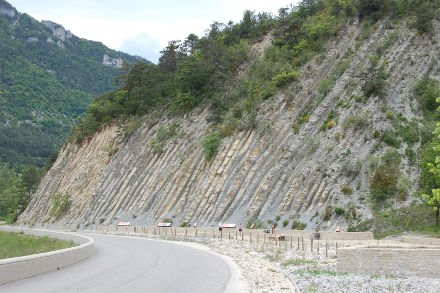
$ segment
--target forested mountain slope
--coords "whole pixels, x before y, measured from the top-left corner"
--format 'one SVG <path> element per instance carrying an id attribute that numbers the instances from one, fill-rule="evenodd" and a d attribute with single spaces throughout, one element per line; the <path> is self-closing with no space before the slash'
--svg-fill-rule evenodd
<path id="1" fill-rule="evenodd" d="M 219 221 L 253 223 L 262 226 L 275 222 L 286 226 L 331 229 L 341 225 L 344 229 L 374 229 L 371 223 L 379 212 L 410 207 L 414 209 L 421 203 L 420 193 L 440 185 L 429 173 L 427 163 L 433 161 L 431 142 L 435 122 L 438 118 L 435 99 L 440 95 L 438 58 L 439 50 L 440 26 L 434 13 L 439 6 L 437 1 L 307 1 L 291 9 L 281 9 L 278 17 L 246 11 L 240 24 L 213 24 L 207 34 L 200 38 L 191 34 L 183 43 L 170 42 L 157 65 L 138 63 L 121 78 L 123 84 L 118 90 L 102 96 L 92 104 L 86 117 L 75 127 L 71 141 L 63 150 L 19 220 L 23 224 L 61 224 L 73 228 L 101 223 L 114 223 L 122 219 L 147 225 L 167 218 L 180 225 L 195 222 L 212 225 Z"/>
<path id="2" fill-rule="evenodd" d="M 0 0 L 0 163 L 21 164 L 29 164 L 43 166 L 51 155 L 64 143 L 77 117 L 85 112 L 94 98 L 98 95 L 116 88 L 114 81 L 121 71 L 122 63 L 135 63 L 138 58 L 112 50 L 99 43 L 79 38 L 59 25 L 48 21 L 39 22 L 24 13 L 20 13 L 6 1 Z"/>

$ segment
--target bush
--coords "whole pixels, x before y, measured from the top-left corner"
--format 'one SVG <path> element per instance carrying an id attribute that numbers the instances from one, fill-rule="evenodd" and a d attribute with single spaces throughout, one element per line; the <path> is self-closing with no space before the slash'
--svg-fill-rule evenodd
<path id="1" fill-rule="evenodd" d="M 401 156 L 396 149 L 388 148 L 384 154 L 381 158 L 381 162 L 375 171 L 370 181 L 370 192 L 373 199 L 376 203 L 380 203 L 389 198 L 395 196 L 398 191 L 398 179 L 400 175 L 400 170 Z"/>
<path id="2" fill-rule="evenodd" d="M 336 207 L 335 210 L 335 214 L 339 216 L 342 215 L 346 214 L 345 213 L 345 209 L 342 207 Z"/>
<path id="3" fill-rule="evenodd" d="M 161 221 L 164 223 L 171 223 L 172 225 L 173 221 L 172 220 L 168 218 L 165 218 Z"/>
<path id="4" fill-rule="evenodd" d="M 287 219 L 282 222 L 283 226 L 284 227 L 288 226 L 289 222 Z"/>
<path id="5" fill-rule="evenodd" d="M 188 222 L 185 222 L 181 223 L 180 227 L 191 227 L 191 226 Z"/>
<path id="6" fill-rule="evenodd" d="M 351 195 L 353 192 L 352 188 L 349 185 L 345 184 L 344 184 L 341 189 L 342 192 L 346 195 Z"/>
<path id="7" fill-rule="evenodd" d="M 275 219 L 275 221 L 277 221 L 278 222 L 281 218 L 280 214 L 279 216 L 278 214 Z"/>
<path id="8" fill-rule="evenodd" d="M 221 137 L 217 131 L 214 131 L 214 132 L 204 137 L 201 142 L 202 145 L 205 158 L 208 162 L 216 155 L 219 146 L 221 142 Z"/>
<path id="9" fill-rule="evenodd" d="M 378 70 L 373 69 L 367 77 L 367 79 L 362 88 L 364 93 L 366 97 L 377 96 L 383 98 L 385 94 L 384 89 L 385 89 L 387 76 L 385 69 L 382 65 Z"/>
<path id="10" fill-rule="evenodd" d="M 300 75 L 299 71 L 295 71 L 291 71 L 290 72 L 284 71 L 278 74 L 272 78 L 272 82 L 278 87 L 281 87 L 292 81 L 297 79 Z"/>
<path id="11" fill-rule="evenodd" d="M 326 206 L 324 215 L 323 220 L 326 221 L 330 220 L 330 219 L 332 215 L 332 207 L 330 206 Z"/>
<path id="12" fill-rule="evenodd" d="M 247 223 L 246 227 L 249 229 L 252 227 L 253 224 L 253 229 L 265 229 L 266 227 L 262 220 L 256 219 L 258 220 L 249 220 Z"/>
<path id="13" fill-rule="evenodd" d="M 55 219 L 56 220 L 60 218 L 61 216 L 65 215 L 70 208 L 71 204 L 71 201 L 70 197 L 68 193 L 56 193 L 52 198 L 52 203 L 51 208 L 49 213 L 50 217 Z"/>
<path id="14" fill-rule="evenodd" d="M 401 143 L 400 140 L 393 131 L 389 130 L 388 130 L 384 132 L 382 139 L 387 145 L 397 148 L 400 148 Z"/>
<path id="15" fill-rule="evenodd" d="M 183 93 L 179 92 L 176 96 L 172 101 L 172 105 L 171 107 L 173 112 L 179 114 L 187 113 L 191 110 L 196 106 L 197 106 L 198 102 L 197 98 L 190 93 Z"/>
<path id="16" fill-rule="evenodd" d="M 291 228 L 291 229 L 296 230 L 304 230 L 306 226 L 306 224 L 302 222 L 294 220 L 292 223 Z"/>
<path id="17" fill-rule="evenodd" d="M 417 84 L 415 88 L 416 97 L 418 101 L 422 106 L 424 111 L 435 111 L 437 108 L 436 98 L 440 96 L 440 86 L 438 81 L 429 77 L 425 77 L 420 80 Z"/>

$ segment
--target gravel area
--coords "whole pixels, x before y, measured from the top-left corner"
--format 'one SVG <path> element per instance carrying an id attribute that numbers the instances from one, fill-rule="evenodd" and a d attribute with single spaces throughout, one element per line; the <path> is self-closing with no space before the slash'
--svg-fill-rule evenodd
<path id="1" fill-rule="evenodd" d="M 305 241 L 304 248 L 300 244 L 300 250 L 294 242 L 292 247 L 287 243 L 280 246 L 272 244 L 252 243 L 225 239 L 199 238 L 178 236 L 164 237 L 149 235 L 151 238 L 198 243 L 203 245 L 213 251 L 230 257 L 238 266 L 240 270 L 240 280 L 247 283 L 250 292 L 295 292 L 295 283 L 301 292 L 440 292 L 440 279 L 417 277 L 374 276 L 349 274 L 337 272 L 336 265 L 336 246 L 334 242 L 329 242 L 326 255 L 325 243 L 321 242 L 319 253 L 315 245 L 312 253 L 310 246 L 310 241 Z M 377 241 L 365 242 L 354 241 L 350 242 L 346 241 L 342 245 L 339 241 L 339 245 L 348 246 L 363 244 L 375 244 Z M 429 260 L 420 260 L 426 261 L 429 266 Z"/>

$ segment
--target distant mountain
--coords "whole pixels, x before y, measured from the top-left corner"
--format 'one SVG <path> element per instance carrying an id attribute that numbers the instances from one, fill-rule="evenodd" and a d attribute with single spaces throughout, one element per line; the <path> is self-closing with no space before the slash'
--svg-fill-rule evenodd
<path id="1" fill-rule="evenodd" d="M 53 152 L 57 150 L 70 132 L 77 116 L 85 112 L 96 95 L 115 89 L 114 79 L 119 73 L 124 63 L 133 63 L 142 58 L 112 50 L 100 43 L 79 38 L 58 24 L 48 21 L 39 22 L 27 14 L 19 12 L 5 0 L 0 0 L 0 163 L 44 165 Z"/>

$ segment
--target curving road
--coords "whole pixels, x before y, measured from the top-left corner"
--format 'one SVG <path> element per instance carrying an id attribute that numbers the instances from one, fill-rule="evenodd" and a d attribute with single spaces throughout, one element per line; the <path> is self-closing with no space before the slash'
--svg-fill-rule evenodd
<path id="1" fill-rule="evenodd" d="M 87 236 L 93 238 L 95 242 L 96 252 L 93 256 L 78 264 L 53 272 L 16 282 L 0 286 L 0 293 L 55 292 L 147 292 L 224 292 L 231 275 L 229 267 L 220 257 L 205 251 L 183 245 L 140 238 L 87 234 Z"/>

